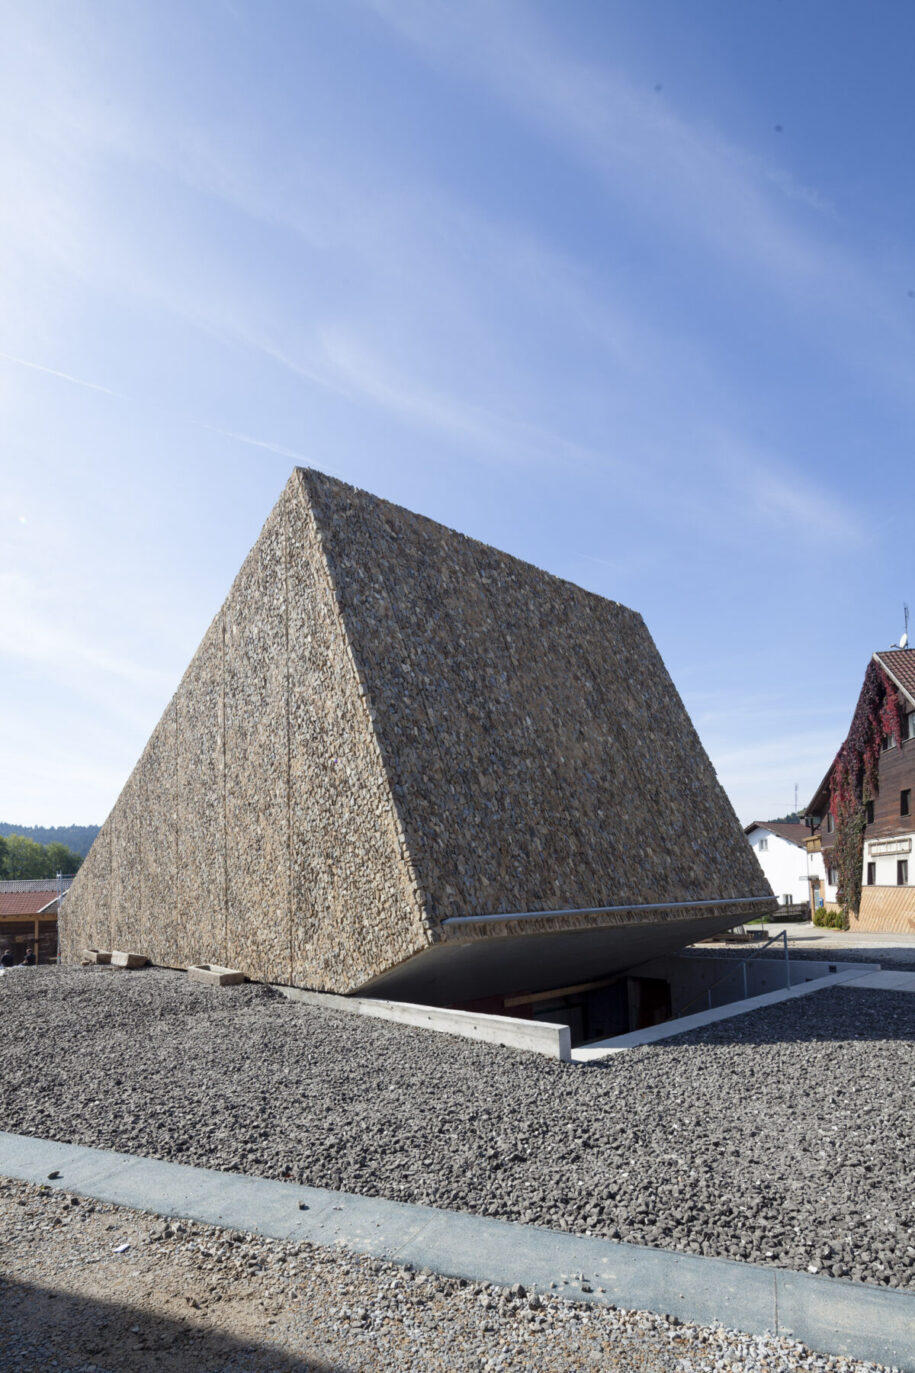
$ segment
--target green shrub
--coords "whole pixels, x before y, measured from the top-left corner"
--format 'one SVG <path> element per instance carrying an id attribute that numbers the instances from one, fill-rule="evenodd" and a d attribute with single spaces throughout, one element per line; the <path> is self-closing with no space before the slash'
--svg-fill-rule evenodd
<path id="1" fill-rule="evenodd" d="M 813 922 L 815 926 L 841 930 L 849 929 L 848 915 L 840 908 L 832 908 L 821 906 L 814 911 Z"/>

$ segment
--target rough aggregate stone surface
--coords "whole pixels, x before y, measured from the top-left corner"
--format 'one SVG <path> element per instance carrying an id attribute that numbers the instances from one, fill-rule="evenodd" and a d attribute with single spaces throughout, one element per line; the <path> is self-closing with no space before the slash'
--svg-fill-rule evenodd
<path id="1" fill-rule="evenodd" d="M 718 1326 L 702 1327 L 648 1313 L 573 1303 L 554 1293 L 477 1284 L 303 1243 L 292 1244 L 94 1202 L 49 1188 L 0 1181 L 0 1367 L 44 1373 L 254 1373 L 353 1373 L 393 1369 L 435 1373 L 492 1373 L 499 1369 L 562 1373 L 577 1369 L 632 1373 L 880 1373 L 878 1365 L 814 1354 L 788 1338 L 750 1336 Z"/>
<path id="2" fill-rule="evenodd" d="M 642 618 L 635 612 L 314 470 L 295 469 L 71 886 L 60 920 L 62 960 L 73 964 L 84 946 L 138 949 L 163 967 L 212 962 L 238 968 L 254 979 L 345 993 L 367 986 L 443 941 L 482 942 L 492 928 L 445 926 L 446 919 L 469 914 L 542 913 L 526 934 L 603 927 L 611 945 L 650 925 L 660 946 L 676 947 L 676 911 L 686 902 L 697 931 L 775 908 L 771 892 Z"/>
<path id="3" fill-rule="evenodd" d="M 13 969 L 0 982 L 0 1033 L 4 1049 L 0 1112 L 6 1130 L 657 1246 L 915 1290 L 915 1115 L 915 998 L 905 993 L 827 989 L 586 1067 L 293 1003 L 262 986 L 207 988 L 164 970 Z M 43 1049 L 36 1069 L 36 1036 Z"/>

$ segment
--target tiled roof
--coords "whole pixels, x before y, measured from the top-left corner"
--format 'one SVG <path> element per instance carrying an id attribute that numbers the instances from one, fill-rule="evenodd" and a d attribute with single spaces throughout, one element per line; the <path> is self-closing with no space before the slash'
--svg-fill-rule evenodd
<path id="1" fill-rule="evenodd" d="M 909 706 L 915 707 L 915 648 L 879 650 L 873 653 L 873 660 L 879 664 L 902 690 Z M 807 808 L 809 814 L 820 814 L 827 804 L 830 780 L 834 763 L 830 767 L 810 802 Z"/>
<path id="2" fill-rule="evenodd" d="M 0 916 L 35 916 L 51 903 L 55 902 L 58 894 L 55 886 L 49 886 L 43 889 L 26 892 L 12 892 L 0 890 Z"/>
<path id="3" fill-rule="evenodd" d="M 804 846 L 804 841 L 810 837 L 810 831 L 803 823 L 791 822 L 754 821 L 745 831 L 748 835 L 754 828 L 763 828 L 780 837 L 800 847 Z"/>
<path id="4" fill-rule="evenodd" d="M 874 658 L 884 667 L 909 698 L 911 704 L 915 707 L 915 649 L 883 650 L 874 654 Z"/>

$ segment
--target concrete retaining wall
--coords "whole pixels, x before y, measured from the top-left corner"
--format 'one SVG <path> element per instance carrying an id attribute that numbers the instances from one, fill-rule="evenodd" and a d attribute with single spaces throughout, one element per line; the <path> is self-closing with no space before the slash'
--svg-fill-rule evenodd
<path id="1" fill-rule="evenodd" d="M 665 979 L 671 986 L 671 1010 L 674 1017 L 700 1012 L 783 989 L 788 985 L 796 986 L 844 971 L 866 971 L 862 965 L 830 960 L 785 959 L 776 946 L 744 964 L 743 957 L 717 959 L 712 955 L 673 955 L 656 958 L 628 970 L 631 976 Z M 750 946 L 746 955 L 753 954 Z"/>
<path id="2" fill-rule="evenodd" d="M 275 989 L 290 999 L 345 1013 L 373 1017 L 484 1042 L 537 1053 L 566 1062 L 571 1060 L 569 1027 L 521 1019 L 408 1003 L 366 998 L 346 997 L 277 985 Z"/>

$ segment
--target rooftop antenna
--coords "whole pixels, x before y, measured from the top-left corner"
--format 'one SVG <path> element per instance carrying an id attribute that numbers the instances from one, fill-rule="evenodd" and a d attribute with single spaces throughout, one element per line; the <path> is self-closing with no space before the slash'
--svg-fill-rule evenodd
<path id="1" fill-rule="evenodd" d="M 795 784 L 794 793 L 794 810 L 795 816 L 798 812 L 798 784 Z"/>
<path id="2" fill-rule="evenodd" d="M 908 606 L 903 600 L 903 614 L 905 617 L 905 633 L 899 635 L 899 644 L 890 644 L 890 648 L 908 648 Z"/>

